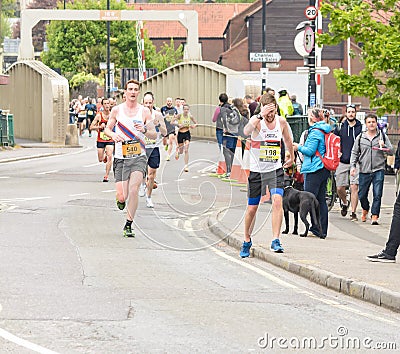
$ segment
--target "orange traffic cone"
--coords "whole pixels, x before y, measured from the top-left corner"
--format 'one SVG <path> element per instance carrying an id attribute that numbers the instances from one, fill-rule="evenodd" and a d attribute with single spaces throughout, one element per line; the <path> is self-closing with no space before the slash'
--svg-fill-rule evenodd
<path id="1" fill-rule="evenodd" d="M 247 184 L 248 180 L 248 177 L 250 173 L 250 148 L 251 140 L 247 138 L 246 142 L 245 149 L 243 156 L 243 157 L 240 176 L 239 175 L 238 182 L 240 184 Z"/>
<path id="2" fill-rule="evenodd" d="M 238 181 L 240 177 L 242 167 L 241 167 L 243 162 L 242 155 L 242 144 L 240 139 L 238 139 L 237 142 L 236 148 L 231 170 L 230 180 L 233 181 Z"/>
<path id="3" fill-rule="evenodd" d="M 226 173 L 227 171 L 226 163 L 225 160 L 223 152 L 223 148 L 221 146 L 219 160 L 218 162 L 217 171 L 216 170 L 217 175 L 221 175 Z"/>

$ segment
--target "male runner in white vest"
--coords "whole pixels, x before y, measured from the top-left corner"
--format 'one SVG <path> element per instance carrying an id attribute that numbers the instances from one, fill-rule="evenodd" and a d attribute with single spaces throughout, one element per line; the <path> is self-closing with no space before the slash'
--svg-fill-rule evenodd
<path id="1" fill-rule="evenodd" d="M 281 154 L 281 141 L 283 137 L 286 148 L 291 157 L 285 162 L 284 167 L 292 165 L 294 158 L 293 143 L 289 126 L 286 119 L 277 115 L 277 104 L 275 98 L 269 94 L 264 94 L 260 100 L 261 109 L 260 114 L 254 115 L 244 129 L 244 135 L 251 135 L 250 164 L 250 174 L 248 180 L 248 204 L 245 216 L 245 222 L 244 241 L 240 253 L 241 258 L 249 257 L 252 244 L 251 235 L 255 224 L 256 214 L 261 198 L 266 192 L 266 185 L 270 189 L 272 201 L 272 237 L 271 250 L 278 253 L 284 252 L 279 239 L 283 215 L 282 203 L 284 188 L 284 172 L 282 167 Z"/>
<path id="2" fill-rule="evenodd" d="M 135 235 L 132 229 L 132 224 L 138 204 L 138 193 L 139 187 L 147 171 L 147 160 L 145 146 L 145 138 L 154 139 L 158 136 L 151 118 L 151 114 L 149 109 L 138 103 L 138 98 L 140 91 L 140 83 L 135 80 L 129 80 L 125 86 L 126 101 L 118 105 L 113 108 L 104 133 L 115 141 L 114 170 L 114 174 L 116 182 L 117 200 L 117 207 L 122 210 L 125 208 L 126 199 L 128 201 L 127 210 L 127 218 L 123 233 L 124 237 L 134 237 Z"/>

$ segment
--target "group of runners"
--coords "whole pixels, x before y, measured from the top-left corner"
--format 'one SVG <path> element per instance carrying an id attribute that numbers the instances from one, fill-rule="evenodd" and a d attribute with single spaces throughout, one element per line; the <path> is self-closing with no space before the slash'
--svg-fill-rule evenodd
<path id="1" fill-rule="evenodd" d="M 152 92 L 146 92 L 143 96 L 143 102 L 139 103 L 140 83 L 135 80 L 129 80 L 125 87 L 124 102 L 112 108 L 108 99 L 102 99 L 101 108 L 90 125 L 90 130 L 97 130 L 98 160 L 106 162 L 106 174 L 103 181 L 107 183 L 113 159 L 113 168 L 116 185 L 116 203 L 120 210 L 126 209 L 126 220 L 123 230 L 124 237 L 131 237 L 135 235 L 132 225 L 138 205 L 139 191 L 144 189 L 146 197 L 146 206 L 150 208 L 154 207 L 151 197 L 155 184 L 156 172 L 160 164 L 160 148 L 163 143 L 167 152 L 166 160 L 169 161 L 175 143 L 175 159 L 179 159 L 181 154 L 185 154 L 185 164 L 184 171 L 188 172 L 189 146 L 191 138 L 190 131 L 198 124 L 191 114 L 189 106 L 181 100 L 174 107 L 172 98 L 167 98 L 166 105 L 158 109 L 154 105 L 154 96 Z M 257 210 L 262 196 L 268 187 L 272 201 L 272 235 L 271 250 L 278 253 L 284 252 L 280 240 L 280 233 L 283 215 L 282 203 L 284 191 L 284 168 L 292 167 L 295 160 L 295 151 L 301 152 L 304 158 L 302 170 L 305 177 L 304 187 L 314 194 L 320 202 L 321 223 L 323 234 L 317 235 L 311 227 L 311 232 L 323 239 L 327 236 L 327 218 L 324 207 L 327 171 L 320 159 L 313 158 L 319 151 L 323 157 L 326 148 L 323 133 L 330 130 L 324 110 L 317 108 L 308 111 L 310 126 L 307 140 L 302 144 L 293 143 L 291 129 L 286 119 L 278 114 L 278 104 L 273 94 L 265 93 L 259 100 L 258 111 L 253 114 L 244 128 L 244 134 L 251 137 L 250 156 L 250 174 L 248 180 L 248 205 L 246 210 L 244 240 L 240 253 L 240 257 L 249 257 L 252 244 L 251 236 L 254 227 Z M 376 116 L 371 115 L 366 118 L 367 128 L 367 136 L 372 143 L 376 137 L 379 146 L 385 141 L 375 127 L 377 120 Z M 353 149 L 349 174 L 354 175 L 353 163 L 358 161 L 362 166 L 362 153 L 360 161 L 353 156 L 357 151 Z M 282 161 L 281 156 L 283 147 L 287 152 L 286 160 Z M 369 205 L 361 203 L 363 208 L 363 217 Z M 390 142 L 385 144 L 393 152 Z M 377 173 L 364 171 L 372 176 Z M 354 107 L 346 107 L 348 111 Z M 398 219 L 396 212 L 394 218 Z"/>
<path id="2" fill-rule="evenodd" d="M 105 174 L 102 182 L 108 182 L 112 166 L 116 185 L 116 201 L 118 209 L 127 211 L 126 222 L 122 232 L 125 237 L 134 237 L 132 224 L 138 205 L 138 196 L 146 197 L 146 207 L 155 208 L 152 199 L 153 189 L 157 188 L 156 179 L 156 172 L 160 165 L 161 156 L 160 147 L 164 144 L 167 154 L 166 161 L 170 161 L 170 155 L 175 144 L 174 158 L 178 160 L 180 155 L 184 154 L 184 172 L 189 172 L 189 146 L 191 138 L 190 130 L 197 126 L 197 121 L 191 114 L 189 105 L 182 99 L 176 99 L 174 107 L 172 98 L 167 98 L 165 107 L 156 108 L 153 92 L 145 92 L 141 102 L 139 101 L 140 89 L 140 83 L 135 80 L 129 80 L 126 84 L 122 103 L 116 104 L 115 100 L 107 98 L 98 99 L 96 107 L 86 107 L 85 122 L 78 117 L 76 121 L 81 136 L 85 127 L 79 124 L 84 124 L 87 128 L 91 137 L 91 131 L 97 131 L 97 137 L 96 141 L 98 162 L 105 162 Z M 78 111 L 86 106 L 86 100 L 79 97 L 71 106 L 79 106 Z M 96 113 L 92 119 L 87 116 L 94 109 Z"/>

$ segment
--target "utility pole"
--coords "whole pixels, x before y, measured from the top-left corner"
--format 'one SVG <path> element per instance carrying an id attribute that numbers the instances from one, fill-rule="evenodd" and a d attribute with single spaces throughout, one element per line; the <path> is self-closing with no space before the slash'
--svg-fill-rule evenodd
<path id="1" fill-rule="evenodd" d="M 265 53 L 266 51 L 266 0 L 262 0 L 262 52 Z M 262 86 L 261 95 L 265 93 L 266 93 L 266 88 L 267 82 L 265 75 L 263 75 L 262 78 Z M 264 73 L 267 69 L 268 71 L 265 60 L 262 63 L 262 71 L 264 71 Z"/>
<path id="2" fill-rule="evenodd" d="M 309 72 L 308 95 L 308 107 L 312 107 L 316 105 L 316 79 L 315 70 L 316 66 L 315 47 L 315 34 L 316 26 L 315 19 L 310 20 L 310 26 L 313 32 L 313 36 L 314 36 L 313 40 L 314 44 L 311 52 L 309 55 L 308 60 Z M 309 5 L 315 7 L 316 0 L 309 0 Z"/>
<path id="3" fill-rule="evenodd" d="M 106 97 L 109 98 L 110 96 L 110 21 L 108 21 L 106 22 L 107 28 L 107 78 L 106 93 Z M 107 0 L 107 10 L 110 10 L 110 0 Z"/>

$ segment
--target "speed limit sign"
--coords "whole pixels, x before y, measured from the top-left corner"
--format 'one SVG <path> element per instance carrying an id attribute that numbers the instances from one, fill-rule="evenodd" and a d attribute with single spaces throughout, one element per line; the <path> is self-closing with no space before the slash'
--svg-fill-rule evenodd
<path id="1" fill-rule="evenodd" d="M 308 6 L 304 11 L 305 16 L 310 20 L 312 20 L 316 18 L 317 16 L 318 10 L 313 6 Z"/>

